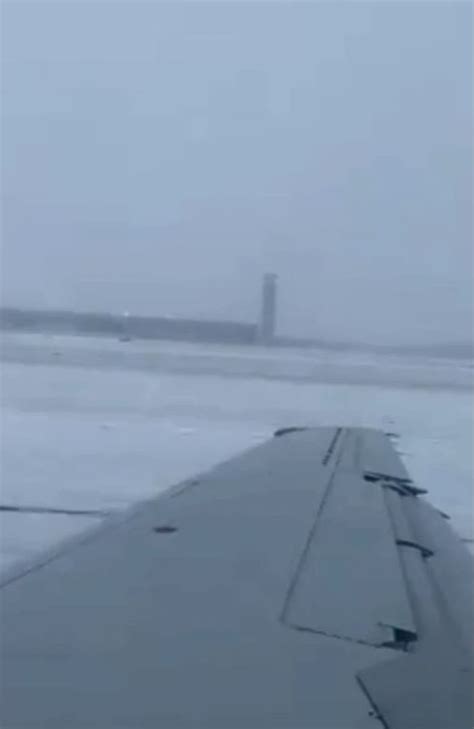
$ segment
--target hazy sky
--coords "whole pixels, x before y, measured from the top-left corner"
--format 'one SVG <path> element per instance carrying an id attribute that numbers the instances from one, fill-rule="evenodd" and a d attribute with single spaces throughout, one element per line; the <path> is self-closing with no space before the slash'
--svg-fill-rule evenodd
<path id="1" fill-rule="evenodd" d="M 115 0 L 4 2 L 2 69 L 3 73 L 2 184 L 3 191 L 2 296 L 7 304 L 254 320 L 258 309 L 260 278 L 265 270 L 280 276 L 280 332 L 373 341 L 418 342 L 469 338 L 472 320 L 472 10 L 469 2 L 253 2 L 144 2 Z"/>

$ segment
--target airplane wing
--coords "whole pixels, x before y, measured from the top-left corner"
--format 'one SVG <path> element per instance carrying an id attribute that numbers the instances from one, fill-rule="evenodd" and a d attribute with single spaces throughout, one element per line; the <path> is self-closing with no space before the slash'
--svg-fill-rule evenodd
<path id="1" fill-rule="evenodd" d="M 6 729 L 303 729 L 472 729 L 473 579 L 472 558 L 451 529 L 447 518 L 421 497 L 385 434 L 373 430 L 332 428 L 278 430 L 274 439 L 107 521 L 102 526 L 6 576 L 1 593 L 1 726 Z"/>

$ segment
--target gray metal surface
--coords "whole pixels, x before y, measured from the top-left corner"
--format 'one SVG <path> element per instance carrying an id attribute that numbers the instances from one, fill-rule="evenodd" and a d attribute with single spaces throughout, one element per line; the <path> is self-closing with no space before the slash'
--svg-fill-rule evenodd
<path id="1" fill-rule="evenodd" d="M 417 547 L 423 513 L 417 496 L 391 490 L 390 477 L 399 478 L 389 442 L 382 437 L 384 455 L 373 456 L 378 438 L 370 431 L 326 428 L 287 433 L 172 490 L 61 549 L 7 576 L 1 595 L 2 623 L 1 722 L 3 729 L 43 727 L 62 729 L 185 729 L 196 727 L 223 729 L 376 729 L 382 724 L 391 729 L 431 729 L 436 716 L 453 719 L 444 729 L 470 729 L 472 718 L 465 681 L 473 659 L 464 640 L 466 608 L 451 610 L 445 603 L 444 579 L 460 600 L 466 599 L 457 572 L 450 567 L 455 539 L 445 519 L 438 520 L 445 536 L 432 547 L 443 551 L 440 570 L 427 569 L 429 561 Z M 386 475 L 381 482 L 364 480 L 368 461 Z M 385 620 L 390 628 L 391 647 L 377 647 L 386 639 Z"/>
<path id="2" fill-rule="evenodd" d="M 362 687 L 366 689 L 376 711 L 380 712 L 384 726 L 390 729 L 467 729 L 473 726 L 472 668 L 458 664 L 455 652 L 450 656 L 451 650 L 448 642 L 439 650 L 434 646 L 429 650 L 423 651 L 397 661 L 393 661 L 361 673 L 360 678 Z"/>
<path id="3" fill-rule="evenodd" d="M 293 626 L 359 642 L 380 646 L 392 641 L 394 628 L 417 633 L 399 555 L 382 488 L 361 478 L 356 466 L 361 460 L 364 441 L 356 433 L 346 433 L 344 449 L 326 495 L 325 503 L 311 533 L 284 616 L 286 622 Z"/>

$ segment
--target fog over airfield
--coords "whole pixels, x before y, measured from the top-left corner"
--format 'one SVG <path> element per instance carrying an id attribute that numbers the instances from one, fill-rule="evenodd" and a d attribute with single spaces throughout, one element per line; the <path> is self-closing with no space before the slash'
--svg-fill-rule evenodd
<path id="1" fill-rule="evenodd" d="M 167 315 L 255 320 L 258 308 L 260 276 L 274 270 L 280 278 L 280 333 L 375 342 L 416 343 L 470 339 L 472 322 L 472 10 L 469 2 L 130 2 L 118 0 L 3 2 L 2 192 L 3 196 L 2 301 L 11 305 Z"/>

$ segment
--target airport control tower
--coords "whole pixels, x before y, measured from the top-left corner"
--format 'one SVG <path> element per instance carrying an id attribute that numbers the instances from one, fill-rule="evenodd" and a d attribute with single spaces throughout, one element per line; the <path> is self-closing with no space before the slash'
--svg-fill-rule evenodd
<path id="1" fill-rule="evenodd" d="M 277 288 L 277 275 L 268 273 L 263 276 L 261 310 L 259 330 L 259 335 L 260 341 L 264 344 L 270 344 L 274 341 L 276 326 L 276 310 Z"/>

